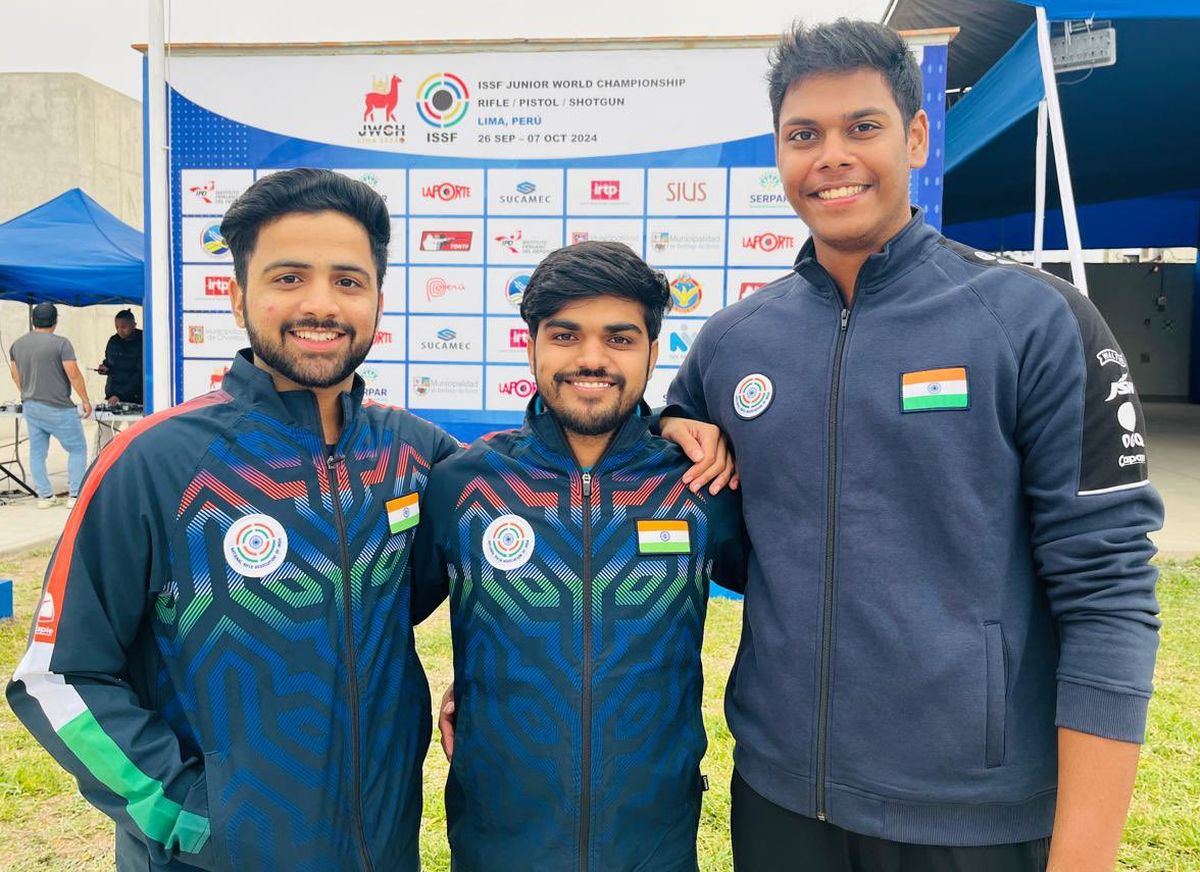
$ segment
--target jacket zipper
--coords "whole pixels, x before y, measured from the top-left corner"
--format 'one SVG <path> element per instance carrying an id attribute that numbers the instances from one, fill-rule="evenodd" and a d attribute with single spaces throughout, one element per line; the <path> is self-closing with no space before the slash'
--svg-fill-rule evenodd
<path id="1" fill-rule="evenodd" d="M 829 721 L 834 577 L 834 565 L 837 499 L 836 493 L 838 408 L 840 391 L 840 380 L 850 309 L 843 305 L 840 311 L 840 324 L 835 350 L 832 377 L 828 428 L 825 573 L 822 630 L 822 647 L 820 664 L 819 707 L 817 742 L 816 814 L 819 820 L 826 821 L 826 787 Z"/>
<path id="2" fill-rule="evenodd" d="M 330 487 L 334 509 L 335 524 L 338 535 L 343 581 L 343 596 L 344 628 L 346 635 L 349 660 L 348 676 L 351 720 L 351 750 L 354 832 L 363 868 L 371 872 L 374 868 L 366 842 L 362 806 L 360 727 L 359 703 L 360 699 L 357 672 L 357 659 L 353 624 L 350 562 L 345 521 L 341 506 L 338 479 L 339 467 L 344 466 L 344 457 L 336 453 L 336 448 L 335 453 L 327 457 L 326 464 L 329 471 Z"/>
<path id="3" fill-rule="evenodd" d="M 582 666 L 581 771 L 580 830 L 579 836 L 580 846 L 579 872 L 587 872 L 588 868 L 590 830 L 590 791 L 592 692 L 591 682 L 592 664 L 592 611 L 591 542 L 592 472 L 581 472 L 581 486 L 583 501 L 583 625 L 582 629 L 583 661 Z"/>

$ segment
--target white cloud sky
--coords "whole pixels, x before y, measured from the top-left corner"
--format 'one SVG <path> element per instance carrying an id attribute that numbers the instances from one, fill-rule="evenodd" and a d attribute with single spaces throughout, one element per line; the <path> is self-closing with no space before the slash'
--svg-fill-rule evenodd
<path id="1" fill-rule="evenodd" d="M 369 41 L 541 37 L 598 37 L 757 34 L 780 32 L 794 18 L 829 19 L 842 15 L 880 20 L 887 0 L 758 0 L 753 4 L 686 0 L 607 0 L 602 4 L 574 4 L 560 0 L 458 0 L 452 3 L 401 4 L 390 0 L 251 0 L 178 0 L 166 3 L 172 42 L 276 42 Z M 0 0 L 0 72 L 78 72 L 140 100 L 141 94 L 141 55 L 128 47 L 147 40 L 147 0 Z"/>

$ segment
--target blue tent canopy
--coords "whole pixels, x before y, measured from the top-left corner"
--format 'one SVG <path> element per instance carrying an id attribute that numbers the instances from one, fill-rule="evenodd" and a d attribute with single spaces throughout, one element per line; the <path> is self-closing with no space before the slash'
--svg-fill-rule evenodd
<path id="1" fill-rule="evenodd" d="M 142 304 L 145 286 L 143 234 L 122 222 L 76 187 L 55 198 L 0 225 L 0 298 L 32 303 L 46 301 L 76 306 L 106 303 Z"/>

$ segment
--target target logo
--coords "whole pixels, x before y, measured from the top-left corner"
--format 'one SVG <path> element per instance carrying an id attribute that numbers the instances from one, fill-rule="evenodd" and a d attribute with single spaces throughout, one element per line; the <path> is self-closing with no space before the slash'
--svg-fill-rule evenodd
<path id="1" fill-rule="evenodd" d="M 427 125 L 437 128 L 447 128 L 457 125 L 466 116 L 469 106 L 469 91 L 465 82 L 453 73 L 439 72 L 428 76 L 417 88 L 416 106 L 418 114 Z"/>
<path id="2" fill-rule="evenodd" d="M 484 532 L 482 539 L 482 549 L 485 558 L 492 567 L 505 571 L 515 569 L 525 564 L 532 555 L 535 543 L 534 531 L 528 521 L 515 514 L 506 514 L 497 518 L 490 523 Z"/>
<path id="3" fill-rule="evenodd" d="M 236 572 L 246 577 L 259 578 L 267 576 L 284 563 L 288 547 L 287 532 L 276 519 L 264 514 L 251 514 L 237 520 L 228 529 L 224 538 L 224 548 L 227 564 Z"/>

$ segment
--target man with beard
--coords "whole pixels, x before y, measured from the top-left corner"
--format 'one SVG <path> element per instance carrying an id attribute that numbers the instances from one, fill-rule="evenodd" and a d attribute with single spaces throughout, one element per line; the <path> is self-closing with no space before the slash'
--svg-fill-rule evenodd
<path id="1" fill-rule="evenodd" d="M 432 464 L 457 450 L 449 435 L 399 409 L 362 403 L 364 384 L 353 372 L 368 353 L 378 321 L 390 228 L 387 207 L 369 187 L 332 172 L 302 169 L 267 175 L 231 204 L 221 228 L 234 256 L 233 312 L 252 346 L 237 355 L 221 389 L 151 417 L 118 436 L 93 466 L 47 570 L 45 595 L 7 697 L 22 721 L 79 783 L 83 796 L 117 821 L 117 869 L 417 869 L 422 763 L 431 731 L 429 689 L 413 647 L 408 559 L 419 516 L 417 506 Z"/>
<path id="2" fill-rule="evenodd" d="M 551 253 L 533 273 L 520 307 L 530 333 L 529 362 L 538 387 L 521 428 L 487 436 L 433 470 L 413 561 L 418 619 L 449 594 L 453 635 L 457 723 L 445 802 L 453 866 L 459 872 L 505 869 L 590 870 L 696 870 L 696 835 L 704 779 L 698 768 L 706 743 L 701 707 L 701 643 L 710 577 L 740 590 L 746 552 L 735 494 L 691 493 L 680 478 L 691 465 L 680 449 L 650 434 L 643 394 L 658 353 L 657 337 L 670 300 L 667 282 L 627 247 L 615 242 L 584 242 Z"/>

